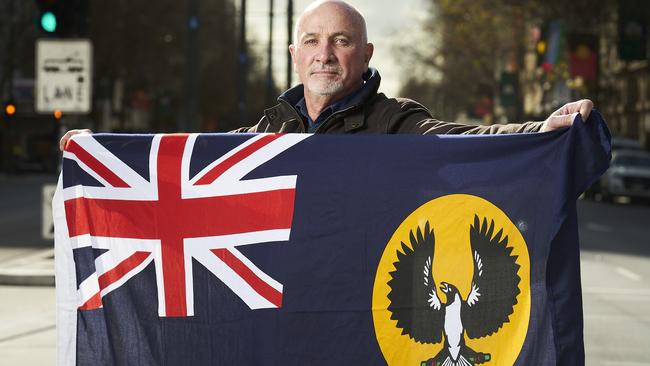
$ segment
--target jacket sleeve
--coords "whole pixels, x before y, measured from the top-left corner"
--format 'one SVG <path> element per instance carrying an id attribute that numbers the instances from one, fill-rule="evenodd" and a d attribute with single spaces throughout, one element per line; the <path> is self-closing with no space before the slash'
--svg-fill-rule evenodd
<path id="1" fill-rule="evenodd" d="M 398 107 L 390 118 L 388 129 L 388 133 L 433 134 L 499 134 L 520 133 L 539 132 L 543 122 L 532 122 L 505 124 L 497 124 L 488 126 L 457 123 L 449 122 L 445 122 L 434 119 L 426 108 L 413 100 L 397 98 Z"/>
<path id="2" fill-rule="evenodd" d="M 234 130 L 228 131 L 231 133 L 255 133 L 257 128 L 257 125 L 253 125 L 255 126 L 245 127 L 241 127 Z"/>
<path id="3" fill-rule="evenodd" d="M 265 132 L 265 128 L 262 126 L 268 125 L 268 124 L 263 116 L 258 123 L 252 126 L 246 127 L 241 127 L 231 131 L 228 132 L 232 133 L 250 133 Z"/>

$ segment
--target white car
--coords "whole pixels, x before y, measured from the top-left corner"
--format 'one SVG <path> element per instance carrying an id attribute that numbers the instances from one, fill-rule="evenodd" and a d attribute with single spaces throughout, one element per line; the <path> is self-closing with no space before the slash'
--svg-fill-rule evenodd
<path id="1" fill-rule="evenodd" d="M 612 152 L 612 158 L 609 169 L 605 173 L 600 180 L 600 193 L 604 201 L 609 201 L 614 196 L 627 196 L 633 198 L 650 198 L 650 153 L 642 150 L 616 150 Z"/>

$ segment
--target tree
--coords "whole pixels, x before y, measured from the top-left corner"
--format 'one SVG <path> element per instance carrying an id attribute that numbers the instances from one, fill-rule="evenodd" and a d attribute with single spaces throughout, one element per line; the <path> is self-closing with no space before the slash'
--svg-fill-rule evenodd
<path id="1" fill-rule="evenodd" d="M 569 31 L 580 30 L 594 30 L 606 17 L 610 7 L 605 0 L 581 0 L 569 2 L 556 0 L 545 1 L 491 0 L 430 0 L 427 20 L 423 22 L 421 40 L 412 42 L 420 47 L 406 46 L 401 50 L 410 69 L 415 68 L 417 74 L 409 76 L 401 91 L 402 95 L 416 99 L 428 106 L 438 118 L 453 119 L 461 112 L 473 112 L 474 108 L 486 95 L 492 96 L 498 93 L 501 73 L 505 71 L 518 72 L 523 62 L 528 39 L 527 28 L 531 25 L 543 25 L 546 20 L 555 19 L 562 20 Z"/>
<path id="2" fill-rule="evenodd" d="M 129 106 L 136 97 L 143 95 L 149 100 L 152 117 L 151 128 L 157 131 L 176 131 L 183 109 L 186 33 L 187 21 L 186 2 L 174 0 L 147 1 L 141 0 L 117 0 L 109 2 L 91 2 L 89 21 L 90 36 L 94 45 L 95 70 L 97 90 L 100 98 L 110 99 L 114 96 L 116 81 L 120 80 L 123 84 L 125 106 Z M 236 86 L 237 64 L 237 33 L 235 7 L 231 0 L 216 0 L 212 1 L 200 1 L 199 24 L 199 67 L 200 83 L 199 111 L 203 131 L 226 131 L 253 121 L 238 121 L 237 114 Z M 249 64 L 249 89 L 254 90 L 265 82 L 264 76 L 257 66 L 257 59 L 252 57 Z M 263 98 L 249 97 L 249 115 L 261 115 Z"/>

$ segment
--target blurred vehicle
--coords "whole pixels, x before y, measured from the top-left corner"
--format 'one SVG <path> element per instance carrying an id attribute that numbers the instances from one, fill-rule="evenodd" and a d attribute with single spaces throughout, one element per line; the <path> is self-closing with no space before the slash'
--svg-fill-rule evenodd
<path id="1" fill-rule="evenodd" d="M 611 201 L 614 196 L 626 196 L 632 198 L 650 198 L 650 153 L 642 150 L 619 149 L 612 152 L 612 160 L 609 169 L 604 173 L 599 182 L 597 194 L 605 201 Z"/>
<path id="2" fill-rule="evenodd" d="M 623 150 L 643 151 L 640 141 L 634 139 L 616 136 L 611 137 L 611 150 L 613 155 L 616 151 Z M 600 179 L 595 182 L 589 187 L 585 190 L 584 195 L 585 199 L 586 198 L 594 199 L 599 198 L 603 199 L 602 194 L 601 183 L 603 179 Z"/>
<path id="3" fill-rule="evenodd" d="M 618 137 L 614 136 L 611 140 L 611 147 L 612 151 L 624 149 L 627 150 L 643 150 L 640 141 L 638 140 L 628 138 Z"/>

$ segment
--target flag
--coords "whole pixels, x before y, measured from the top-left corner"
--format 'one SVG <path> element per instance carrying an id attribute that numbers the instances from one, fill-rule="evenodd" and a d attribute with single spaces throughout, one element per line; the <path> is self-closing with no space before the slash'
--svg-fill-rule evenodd
<path id="1" fill-rule="evenodd" d="M 581 295 L 575 201 L 581 192 L 606 169 L 609 159 L 609 133 L 596 110 L 585 124 L 578 117 L 572 128 L 546 133 L 482 136 L 238 134 L 79 135 L 72 139 L 63 155 L 63 167 L 53 205 L 55 223 L 58 356 L 58 365 L 493 365 L 575 365 L 584 363 Z"/>
<path id="2" fill-rule="evenodd" d="M 563 43 L 563 29 L 562 22 L 558 20 L 553 20 L 549 22 L 547 32 L 548 33 L 547 44 L 544 51 L 544 59 L 541 65 L 542 69 L 547 72 L 550 72 L 559 59 L 561 59 L 563 48 L 562 41 Z"/>
<path id="3" fill-rule="evenodd" d="M 569 73 L 572 78 L 580 77 L 588 81 L 596 81 L 598 70 L 598 39 L 595 35 L 576 33 L 572 33 L 568 37 L 570 51 L 569 58 Z"/>

